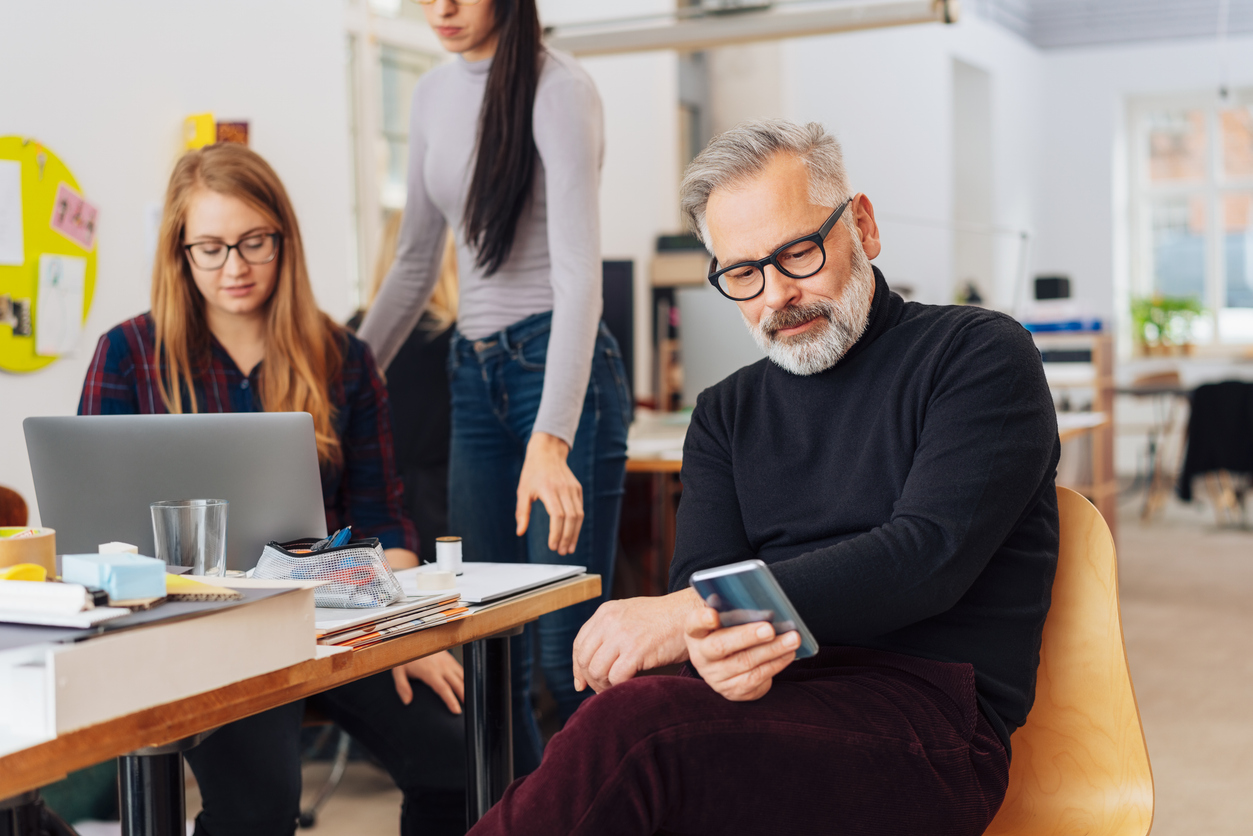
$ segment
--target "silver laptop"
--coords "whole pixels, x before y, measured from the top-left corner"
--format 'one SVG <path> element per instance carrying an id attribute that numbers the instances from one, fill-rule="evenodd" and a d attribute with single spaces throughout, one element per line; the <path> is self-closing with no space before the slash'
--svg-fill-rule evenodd
<path id="1" fill-rule="evenodd" d="M 228 414 L 31 417 L 23 421 L 41 524 L 56 530 L 57 552 L 63 554 L 95 552 L 99 544 L 118 540 L 137 545 L 141 554 L 154 555 L 154 539 L 149 503 L 161 500 L 212 498 L 228 500 L 227 569 L 252 569 L 267 542 L 327 535 L 312 416 L 305 413 L 234 413 Z"/>

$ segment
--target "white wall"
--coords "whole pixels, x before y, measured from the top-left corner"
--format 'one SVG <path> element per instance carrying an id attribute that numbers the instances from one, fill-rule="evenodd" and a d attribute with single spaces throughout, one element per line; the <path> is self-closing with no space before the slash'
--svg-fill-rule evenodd
<path id="1" fill-rule="evenodd" d="M 680 231 L 677 188 L 679 183 L 678 60 L 673 52 L 653 52 L 630 55 L 593 57 L 580 60 L 597 85 L 604 107 L 606 148 L 600 193 L 602 258 L 632 260 L 635 265 L 635 390 L 642 395 L 651 391 L 652 342 L 650 266 L 657 235 Z M 539 0 L 540 21 L 546 26 L 620 18 L 627 13 L 617 0 Z M 663 14 L 673 10 L 673 0 L 632 0 L 630 15 Z"/>
<path id="2" fill-rule="evenodd" d="M 1219 57 L 1215 41 L 1205 40 L 1046 52 L 1046 81 L 1041 102 L 1044 152 L 1041 163 L 1039 235 L 1036 262 L 1042 271 L 1070 274 L 1077 299 L 1101 315 L 1123 317 L 1127 314 L 1116 302 L 1116 288 L 1126 289 L 1128 281 L 1126 207 L 1128 168 L 1126 157 L 1126 103 L 1129 97 L 1160 94 L 1217 90 L 1219 83 Z M 1230 38 L 1226 47 L 1231 88 L 1253 87 L 1253 37 Z"/>
<path id="3" fill-rule="evenodd" d="M 273 165 L 288 188 L 301 223 L 314 288 L 321 306 L 337 318 L 346 318 L 352 304 L 347 279 L 350 200 L 342 0 L 217 0 L 209 5 L 171 0 L 130 0 L 124 4 L 63 0 L 57 3 L 5 2 L 0 32 L 0 134 L 36 137 L 70 166 L 86 195 L 100 209 L 96 297 L 77 351 L 42 371 L 20 376 L 0 372 L 0 483 L 18 489 L 34 509 L 34 495 L 20 422 L 27 416 L 74 413 L 85 371 L 98 337 L 112 326 L 149 308 L 145 208 L 160 200 L 178 152 L 183 116 L 206 111 L 251 122 L 250 145 Z"/>
<path id="4" fill-rule="evenodd" d="M 678 65 L 675 53 L 664 53 L 588 58 L 582 62 L 597 84 L 605 109 L 606 149 L 600 194 L 602 254 L 605 259 L 631 259 L 635 265 L 635 391 L 641 395 L 652 390 L 652 338 L 650 266 L 657 235 L 680 230 L 677 189 L 679 182 Z"/>
<path id="5" fill-rule="evenodd" d="M 889 282 L 913 285 L 918 301 L 948 304 L 953 296 L 953 210 L 955 204 L 953 162 L 953 59 L 983 70 L 990 75 L 993 191 L 991 218 L 997 227 L 1029 231 L 1035 226 L 1039 136 L 1043 118 L 1038 109 L 1044 69 L 1039 51 L 1008 31 L 967 14 L 957 25 L 925 25 L 800 39 L 783 44 L 783 90 L 791 119 L 820 122 L 834 131 L 842 143 L 852 189 L 866 192 L 875 207 L 883 239 L 883 254 L 876 260 Z M 1001 236 L 996 247 L 999 281 L 991 300 L 998 308 L 1012 305 L 1018 243 L 1013 236 Z"/>

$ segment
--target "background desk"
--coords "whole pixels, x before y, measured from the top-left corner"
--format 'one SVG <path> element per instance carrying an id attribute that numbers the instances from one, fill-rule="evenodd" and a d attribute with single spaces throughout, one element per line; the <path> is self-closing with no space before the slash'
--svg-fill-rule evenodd
<path id="1" fill-rule="evenodd" d="M 628 493 L 641 489 L 638 480 L 645 480 L 652 510 L 648 515 L 648 538 L 646 542 L 635 538 L 629 545 L 624 537 L 624 553 L 631 556 L 635 576 L 628 589 L 619 591 L 614 595 L 661 595 L 667 592 L 670 561 L 674 551 L 677 506 L 682 490 L 680 478 L 683 445 L 690 418 L 689 412 L 662 413 L 640 408 L 628 432 Z"/>
<path id="2" fill-rule="evenodd" d="M 61 779 L 69 772 L 144 748 L 168 745 L 274 707 L 300 699 L 458 645 L 468 645 L 466 670 L 467 792 L 473 821 L 498 799 L 511 778 L 510 702 L 507 641 L 496 637 L 547 613 L 600 595 L 600 576 L 584 575 L 529 592 L 468 618 L 393 639 L 364 649 L 331 654 L 195 696 L 59 735 L 56 739 L 0 757 L 0 800 L 12 797 Z M 144 830 L 155 835 L 162 830 Z"/>
<path id="3" fill-rule="evenodd" d="M 652 511 L 649 524 L 650 540 L 642 547 L 637 543 L 627 550 L 634 561 L 638 576 L 626 594 L 659 595 L 667 593 L 669 569 L 674 550 L 677 507 L 682 491 L 680 478 L 683 446 L 690 413 L 661 413 L 640 408 L 629 432 L 627 472 L 651 478 Z M 1108 412 L 1063 412 L 1058 414 L 1059 439 L 1062 443 L 1089 437 L 1094 448 L 1091 455 L 1090 483 L 1071 487 L 1092 499 L 1112 529 L 1116 530 L 1116 481 L 1113 474 L 1112 415 Z"/>

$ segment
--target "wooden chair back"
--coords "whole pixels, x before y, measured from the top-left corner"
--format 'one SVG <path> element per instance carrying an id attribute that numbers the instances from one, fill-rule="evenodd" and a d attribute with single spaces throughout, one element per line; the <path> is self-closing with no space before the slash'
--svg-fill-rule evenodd
<path id="1" fill-rule="evenodd" d="M 1034 704 L 1024 726 L 1013 735 L 1009 786 L 1003 805 L 985 833 L 1021 836 L 1072 836 L 1146 836 L 1152 824 L 1154 796 L 1152 773 L 1125 654 L 1119 609 L 1116 554 L 1108 526 L 1093 505 L 1073 490 L 1059 487 L 1060 551 L 1051 607 L 1044 627 Z"/>
<path id="2" fill-rule="evenodd" d="M 26 503 L 20 494 L 9 488 L 0 486 L 0 526 L 14 526 L 19 527 L 26 526 L 28 521 L 28 509 Z"/>

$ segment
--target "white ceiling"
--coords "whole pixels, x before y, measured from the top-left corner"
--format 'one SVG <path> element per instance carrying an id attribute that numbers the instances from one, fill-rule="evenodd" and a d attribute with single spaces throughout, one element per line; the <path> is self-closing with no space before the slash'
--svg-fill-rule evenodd
<path id="1" fill-rule="evenodd" d="M 1223 6 L 1226 6 L 1226 30 L 1229 35 L 1253 33 L 1253 0 L 965 0 L 963 6 L 981 17 L 997 22 L 1044 49 L 1088 45 L 1168 39 L 1217 37 Z"/>

